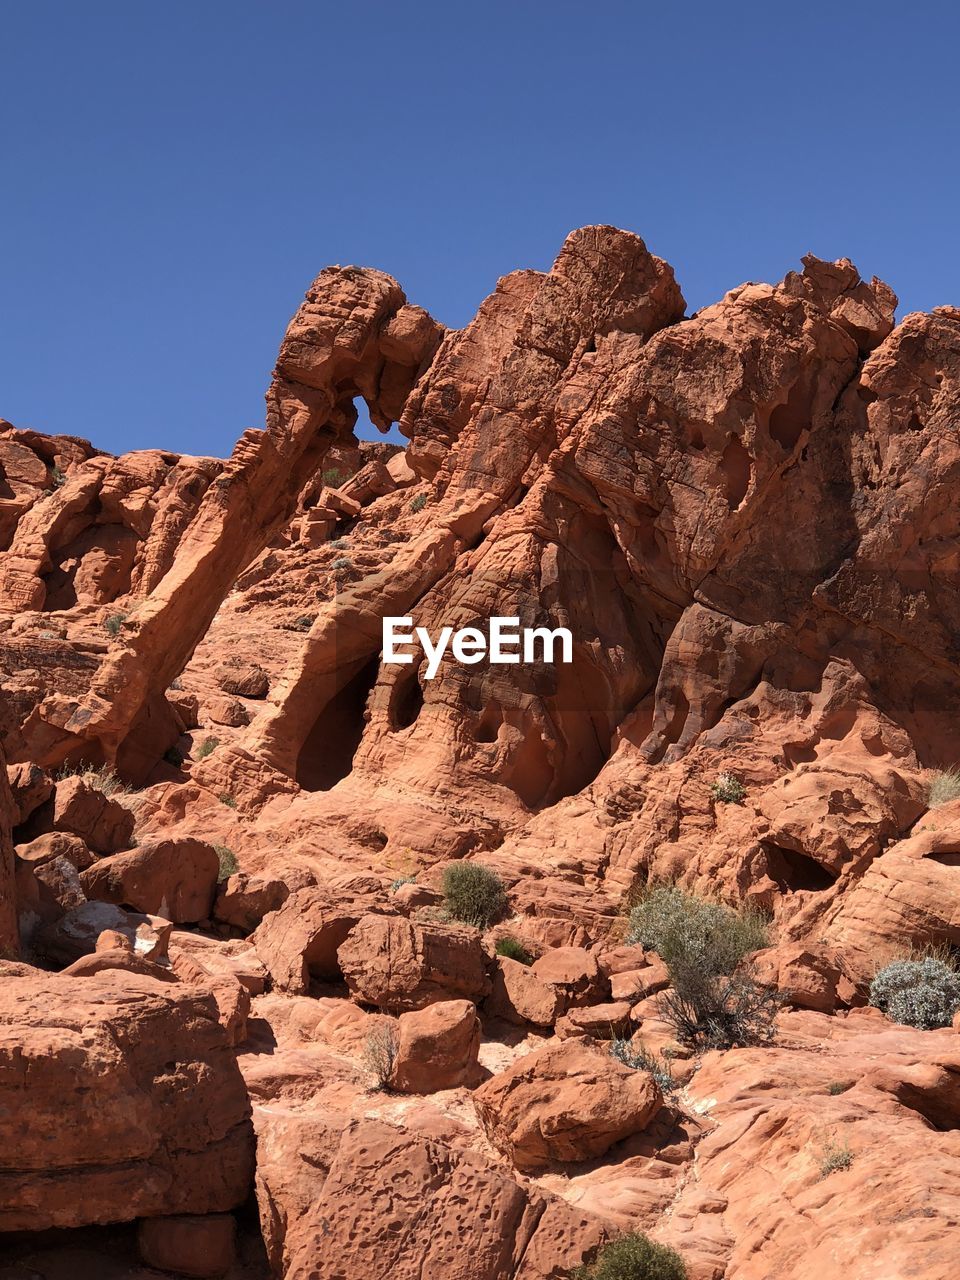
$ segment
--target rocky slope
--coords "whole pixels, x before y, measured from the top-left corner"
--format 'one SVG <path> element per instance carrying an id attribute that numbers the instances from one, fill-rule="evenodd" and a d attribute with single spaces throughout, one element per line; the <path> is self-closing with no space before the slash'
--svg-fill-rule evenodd
<path id="1" fill-rule="evenodd" d="M 671 268 L 625 231 L 589 226 L 568 237 L 551 272 L 507 275 L 464 331 L 445 331 L 381 271 L 326 268 L 287 329 L 267 396 L 266 430 L 245 432 L 229 461 L 148 451 L 113 458 L 76 439 L 0 427 L 0 953 L 0 1276 L 194 1275 L 559 1280 L 616 1231 L 637 1228 L 678 1248 L 694 1280 L 830 1277 L 938 1280 L 952 1274 L 960 1199 L 960 1037 L 896 1025 L 866 1001 L 877 964 L 914 947 L 960 945 L 960 801 L 928 807 L 929 776 L 959 758 L 960 309 L 894 318 L 895 295 L 844 262 L 809 259 L 777 285 L 745 284 L 690 318 Z M 785 1001 L 774 1044 L 697 1054 L 677 1041 L 657 999 L 670 979 L 656 954 L 623 944 L 623 906 L 643 883 L 665 881 L 767 915 L 771 942 L 754 964 Z M 407 613 L 433 633 L 501 615 L 572 631 L 571 664 L 411 666 L 381 662 L 381 619 Z M 508 888 L 504 915 L 485 933 L 442 918 L 442 870 L 460 858 L 494 869 Z M 615 1033 L 671 1052 L 677 1090 L 613 1060 L 604 1041 Z M 407 448 L 355 444 L 357 398 L 380 427 L 398 421 Z M 372 1048 L 397 1045 L 387 1090 L 375 1089 Z M 504 933 L 530 950 L 532 967 L 495 952 Z M 740 783 L 740 803 L 721 803 L 713 785 L 726 772 Z M 850 1156 L 824 1177 L 829 1151 Z"/>

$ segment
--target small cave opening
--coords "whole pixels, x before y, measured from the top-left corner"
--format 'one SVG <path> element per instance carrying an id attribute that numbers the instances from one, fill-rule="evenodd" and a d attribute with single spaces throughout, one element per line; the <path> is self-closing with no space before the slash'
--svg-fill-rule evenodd
<path id="1" fill-rule="evenodd" d="M 809 427 L 811 410 L 807 393 L 798 382 L 791 390 L 785 403 L 777 406 L 770 415 L 768 426 L 770 436 L 785 451 L 791 451 L 798 441 L 803 431 Z"/>
<path id="2" fill-rule="evenodd" d="M 484 709 L 474 730 L 474 738 L 479 743 L 492 743 L 497 740 L 500 728 L 504 719 L 502 710 L 498 702 L 492 701 Z"/>
<path id="3" fill-rule="evenodd" d="M 804 891 L 820 892 L 831 888 L 837 877 L 809 855 L 771 843 L 766 843 L 764 847 L 767 853 L 769 872 L 771 877 L 785 893 Z"/>
<path id="4" fill-rule="evenodd" d="M 746 496 L 750 483 L 752 471 L 752 460 L 748 451 L 738 438 L 731 437 L 723 452 L 721 460 L 721 470 L 725 481 L 728 505 L 731 511 L 737 510 Z"/>
<path id="5" fill-rule="evenodd" d="M 392 691 L 389 714 L 390 729 L 395 732 L 410 728 L 418 719 L 424 705 L 424 692 L 419 676 L 420 665 L 401 673 L 395 683 Z"/>
<path id="6" fill-rule="evenodd" d="M 364 731 L 366 703 L 379 671 L 379 655 L 364 663 L 326 705 L 304 742 L 297 761 L 296 780 L 303 789 L 309 791 L 324 791 L 330 789 L 351 772 L 353 761 Z"/>

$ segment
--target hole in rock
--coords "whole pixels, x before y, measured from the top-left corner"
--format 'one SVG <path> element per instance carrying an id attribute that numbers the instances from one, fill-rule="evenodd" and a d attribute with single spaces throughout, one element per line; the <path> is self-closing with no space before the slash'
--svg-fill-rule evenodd
<path id="1" fill-rule="evenodd" d="M 785 403 L 776 407 L 771 414 L 768 426 L 769 433 L 772 439 L 788 452 L 794 447 L 803 431 L 809 426 L 810 408 L 805 394 L 798 383 L 791 390 Z"/>
<path id="2" fill-rule="evenodd" d="M 722 453 L 721 468 L 726 484 L 728 506 L 731 511 L 738 509 L 746 494 L 751 480 L 752 461 L 749 453 L 739 439 L 732 437 Z"/>
<path id="3" fill-rule="evenodd" d="M 768 858 L 769 874 L 783 892 L 811 891 L 818 892 L 826 890 L 834 884 L 836 876 L 808 855 L 767 842 L 764 846 Z"/>
<path id="4" fill-rule="evenodd" d="M 927 860 L 949 867 L 960 867 L 960 851 L 956 850 L 944 850 L 935 852 L 926 855 Z"/>
<path id="5" fill-rule="evenodd" d="M 328 703 L 318 718 L 301 749 L 297 764 L 296 781 L 307 791 L 328 790 L 350 773 L 356 751 L 361 740 L 365 723 L 364 716 L 367 700 L 378 674 L 380 659 L 376 656 L 365 663 Z"/>
<path id="6" fill-rule="evenodd" d="M 397 731 L 409 728 L 416 722 L 424 705 L 424 696 L 419 677 L 419 665 L 403 673 L 396 681 L 392 691 L 389 716 L 391 729 Z"/>
<path id="7" fill-rule="evenodd" d="M 52 611 L 71 609 L 81 602 L 108 603 L 129 591 L 139 539 L 133 531 L 119 524 L 93 525 L 53 554 L 53 567 L 44 577 L 46 588 L 45 610 Z"/>
<path id="8" fill-rule="evenodd" d="M 503 722 L 503 714 L 500 706 L 496 701 L 492 701 L 483 711 L 474 732 L 475 740 L 480 743 L 491 743 L 497 740 L 500 727 Z"/>

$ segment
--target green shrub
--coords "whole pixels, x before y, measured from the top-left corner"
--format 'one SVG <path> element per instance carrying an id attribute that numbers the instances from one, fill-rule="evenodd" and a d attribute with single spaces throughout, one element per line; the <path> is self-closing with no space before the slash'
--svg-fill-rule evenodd
<path id="1" fill-rule="evenodd" d="M 322 471 L 322 479 L 325 485 L 332 488 L 339 487 L 347 477 L 346 473 L 337 468 L 329 468 Z"/>
<path id="2" fill-rule="evenodd" d="M 954 769 L 949 769 L 935 772 L 932 776 L 928 788 L 928 808 L 934 808 L 953 800 L 960 798 L 960 770 Z"/>
<path id="3" fill-rule="evenodd" d="M 218 797 L 219 801 L 228 808 L 235 809 L 237 808 L 237 802 L 234 796 L 229 793 L 221 793 Z"/>
<path id="4" fill-rule="evenodd" d="M 446 868 L 443 875 L 442 884 L 446 910 L 451 918 L 483 928 L 487 927 L 506 907 L 506 893 L 502 882 L 492 871 L 475 862 L 456 862 Z"/>
<path id="5" fill-rule="evenodd" d="M 734 973 L 747 955 L 767 945 L 767 925 L 760 915 L 749 908 L 738 912 L 718 903 L 704 901 L 676 887 L 660 885 L 647 888 L 629 914 L 626 941 L 657 952 L 667 967 L 672 985 L 660 998 L 661 1010 L 683 1044 L 701 1048 L 721 1048 L 770 1042 L 775 1034 L 775 1019 L 783 1000 L 775 990 L 760 985 L 747 972 Z"/>
<path id="6" fill-rule="evenodd" d="M 853 1153 L 847 1144 L 840 1145 L 832 1142 L 826 1142 L 822 1149 L 819 1163 L 821 1180 L 836 1172 L 849 1169 L 853 1162 Z"/>
<path id="7" fill-rule="evenodd" d="M 650 1240 L 640 1232 L 630 1232 L 603 1245 L 592 1263 L 576 1269 L 573 1273 L 574 1280 L 686 1280 L 687 1272 L 681 1256 L 673 1249 Z"/>
<path id="8" fill-rule="evenodd" d="M 110 616 L 105 620 L 103 625 L 105 630 L 113 637 L 117 637 L 120 633 L 122 626 L 128 615 L 125 613 L 117 613 Z"/>
<path id="9" fill-rule="evenodd" d="M 948 961 L 932 954 L 921 958 L 897 960 L 879 970 L 870 986 L 870 1003 L 884 1012 L 896 1022 L 922 1029 L 932 1029 L 950 1025 L 960 1006 L 960 975 Z"/>
<path id="10" fill-rule="evenodd" d="M 427 504 L 428 500 L 428 494 L 422 493 L 414 497 L 409 504 L 409 510 L 415 514 L 423 510 Z"/>
<path id="11" fill-rule="evenodd" d="M 391 891 L 395 892 L 404 885 L 412 883 L 416 883 L 417 878 L 416 875 L 406 875 L 397 877 L 391 884 Z"/>
<path id="12" fill-rule="evenodd" d="M 699 898 L 673 885 L 655 885 L 646 888 L 629 914 L 626 941 L 656 952 L 668 967 L 683 964 L 695 964 L 714 973 L 730 974 L 748 953 L 768 946 L 768 926 L 758 911 L 748 908 L 738 912 L 724 905 Z"/>
<path id="13" fill-rule="evenodd" d="M 831 1081 L 827 1087 L 827 1093 L 831 1096 L 837 1096 L 841 1095 L 853 1087 L 853 1082 L 849 1081 Z"/>
<path id="14" fill-rule="evenodd" d="M 195 759 L 198 761 L 202 760 L 209 756 L 220 744 L 218 738 L 212 736 L 206 738 L 198 748 L 195 754 Z"/>
<path id="15" fill-rule="evenodd" d="M 532 965 L 534 957 L 520 941 L 510 935 L 504 935 L 497 939 L 495 946 L 496 955 L 512 959 L 526 966 Z"/>
<path id="16" fill-rule="evenodd" d="M 746 789 L 737 777 L 729 772 L 721 772 L 711 787 L 711 793 L 716 801 L 722 803 L 741 804 L 746 796 Z"/>
<path id="17" fill-rule="evenodd" d="M 239 870 L 239 865 L 236 856 L 229 847 L 222 845 L 215 845 L 214 848 L 218 856 L 220 869 L 218 876 L 218 883 L 222 883 Z"/>
<path id="18" fill-rule="evenodd" d="M 60 488 L 66 481 L 67 477 L 65 473 L 59 465 L 54 465 L 50 471 L 50 479 L 54 488 Z"/>

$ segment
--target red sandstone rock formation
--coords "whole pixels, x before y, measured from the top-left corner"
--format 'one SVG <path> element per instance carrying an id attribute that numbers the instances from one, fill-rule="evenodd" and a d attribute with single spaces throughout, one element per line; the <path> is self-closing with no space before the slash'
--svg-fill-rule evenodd
<path id="1" fill-rule="evenodd" d="M 949 1275 L 960 1183 L 957 1031 L 901 1028 L 864 1006 L 877 964 L 912 947 L 960 946 L 958 801 L 927 809 L 928 773 L 958 762 L 960 310 L 945 307 L 895 323 L 890 288 L 811 257 L 777 285 L 745 284 L 690 318 L 671 269 L 632 234 L 593 226 L 571 234 L 551 270 L 506 276 L 464 330 L 447 333 L 380 271 L 330 267 L 317 278 L 285 335 L 267 397 L 266 430 L 245 432 L 229 461 L 145 451 L 112 459 L 83 441 L 0 426 L 0 958 L 0 1026 L 6 1057 L 0 1084 L 16 1097 L 0 1159 L 3 1231 L 139 1219 L 143 1260 L 199 1273 L 201 1245 L 228 1265 L 236 1228 L 247 1280 L 306 1277 L 335 1267 L 366 1276 L 558 1280 L 617 1229 L 641 1229 L 678 1247 L 694 1280 Z M 668 967 L 622 937 L 624 898 L 650 878 L 768 913 L 771 937 L 753 967 L 785 1000 L 775 1046 L 697 1055 L 662 1015 Z M 519 666 L 383 663 L 382 617 L 409 614 L 432 633 L 506 616 L 572 631 L 573 662 Z M 506 915 L 485 932 L 443 918 L 442 869 L 465 856 L 496 870 L 508 890 Z M 237 1059 L 255 1111 L 261 1245 L 230 1217 L 253 1177 Z M 408 447 L 356 445 L 356 397 L 382 428 L 397 421 Z M 658 1081 L 609 1057 L 612 1036 L 659 1058 Z M 850 1165 L 822 1175 L 825 1150 L 849 1150 Z M 508 936 L 529 952 L 530 965 L 494 951 Z M 742 787 L 731 803 L 714 784 L 726 773 Z"/>

